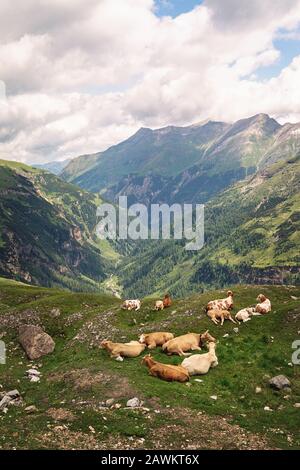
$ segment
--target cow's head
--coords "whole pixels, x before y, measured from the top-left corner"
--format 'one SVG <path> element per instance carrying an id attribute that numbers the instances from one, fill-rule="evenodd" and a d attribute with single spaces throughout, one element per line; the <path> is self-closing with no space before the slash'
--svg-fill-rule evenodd
<path id="1" fill-rule="evenodd" d="M 264 296 L 266 295 L 260 294 L 259 294 L 257 298 L 257 301 L 261 302 L 261 303 L 265 301 L 266 300 L 268 299 Z"/>

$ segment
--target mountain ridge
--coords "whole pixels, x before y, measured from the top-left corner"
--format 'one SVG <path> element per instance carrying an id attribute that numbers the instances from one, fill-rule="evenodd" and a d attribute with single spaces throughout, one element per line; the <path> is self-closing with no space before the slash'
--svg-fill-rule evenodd
<path id="1" fill-rule="evenodd" d="M 182 203 L 195 202 L 204 203 L 220 191 L 271 163 L 295 155 L 300 148 L 300 135 L 298 131 L 300 124 L 280 124 L 266 114 L 261 113 L 231 124 L 213 121 L 183 127 L 169 126 L 157 129 L 141 128 L 135 134 L 124 141 L 102 152 L 73 160 L 62 173 L 62 177 L 90 191 L 101 192 L 106 199 L 116 202 L 119 195 L 127 195 L 131 202 L 152 203 L 170 203 L 177 202 Z"/>

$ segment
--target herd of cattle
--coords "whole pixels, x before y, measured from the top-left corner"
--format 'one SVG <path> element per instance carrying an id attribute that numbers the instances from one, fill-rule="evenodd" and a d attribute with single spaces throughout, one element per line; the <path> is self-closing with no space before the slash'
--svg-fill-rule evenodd
<path id="1" fill-rule="evenodd" d="M 154 360 L 151 354 L 146 355 L 141 362 L 149 368 L 149 374 L 163 380 L 170 381 L 187 382 L 192 375 L 199 375 L 206 374 L 210 368 L 218 366 L 218 359 L 216 355 L 216 339 L 206 331 L 203 333 L 189 333 L 176 337 L 171 332 L 155 332 L 143 334 L 139 337 L 139 341 L 131 341 L 128 343 L 117 343 L 107 340 L 102 341 L 100 347 L 108 351 L 111 358 L 121 361 L 126 357 L 132 358 L 138 356 L 147 348 L 151 350 L 162 346 L 162 350 L 169 355 L 176 354 L 180 356 L 187 356 L 180 365 L 165 364 Z M 233 307 L 233 292 L 228 290 L 226 298 L 209 301 L 206 307 L 207 316 L 215 323 L 223 325 L 225 319 L 236 323 L 241 321 L 245 322 L 250 320 L 252 316 L 268 314 L 271 310 L 271 302 L 261 293 L 257 299 L 258 303 L 253 307 L 248 307 L 241 310 L 235 315 L 235 319 L 232 318 L 230 311 Z M 155 310 L 162 310 L 171 306 L 172 302 L 170 295 L 166 294 L 164 299 L 155 302 Z M 139 310 L 141 306 L 141 301 L 137 299 L 133 300 L 127 300 L 123 303 L 122 308 L 128 310 Z M 205 345 L 208 349 L 208 353 L 191 355 L 188 351 L 200 351 Z"/>

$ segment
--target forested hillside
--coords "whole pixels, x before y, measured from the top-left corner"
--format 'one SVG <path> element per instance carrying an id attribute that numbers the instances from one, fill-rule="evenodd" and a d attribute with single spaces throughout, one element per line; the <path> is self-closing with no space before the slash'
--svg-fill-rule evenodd
<path id="1" fill-rule="evenodd" d="M 121 274 L 125 288 L 133 295 L 137 293 L 145 295 L 154 291 L 160 292 L 167 290 L 179 296 L 191 291 L 198 291 L 209 286 L 224 286 L 229 283 L 300 283 L 300 277 L 300 156 L 297 157 L 271 165 L 245 181 L 237 184 L 210 201 L 205 208 L 205 246 L 198 252 L 187 252 L 184 248 L 184 242 L 168 241 L 151 241 L 141 242 L 123 262 Z"/>
<path id="2" fill-rule="evenodd" d="M 0 161 L 0 274 L 27 282 L 31 284 L 38 284 L 46 286 L 62 286 L 77 290 L 85 289 L 90 290 L 98 290 L 103 288 L 102 284 L 106 279 L 118 256 L 110 245 L 99 242 L 94 233 L 96 222 L 96 209 L 99 198 L 59 179 L 50 173 L 13 162 Z"/>

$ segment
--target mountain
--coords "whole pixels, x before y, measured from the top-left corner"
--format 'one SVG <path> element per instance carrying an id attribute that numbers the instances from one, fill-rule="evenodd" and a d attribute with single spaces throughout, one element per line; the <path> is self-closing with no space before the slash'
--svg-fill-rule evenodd
<path id="1" fill-rule="evenodd" d="M 93 290 L 102 288 L 112 265 L 118 256 L 111 247 L 99 242 L 94 233 L 96 222 L 96 210 L 99 198 L 59 179 L 46 171 L 35 169 L 19 163 L 0 160 L 0 169 L 0 272 L 2 276 L 12 277 L 29 283 L 50 286 L 62 286 L 77 290 Z"/>
<path id="2" fill-rule="evenodd" d="M 104 152 L 90 156 L 80 157 L 71 162 L 62 173 L 62 177 L 92 191 L 98 191 L 117 183 L 121 178 L 130 174 L 146 175 L 153 174 L 167 177 L 176 175 L 198 161 L 205 151 L 206 147 L 222 134 L 227 127 L 225 123 L 209 122 L 203 125 L 184 127 L 183 128 L 171 126 L 153 131 L 147 128 L 142 128 L 135 134 L 125 141 L 108 149 Z"/>
<path id="3" fill-rule="evenodd" d="M 71 161 L 71 159 L 65 159 L 67 160 L 59 161 L 55 161 L 41 164 L 37 164 L 33 165 L 34 168 L 43 169 L 48 171 L 58 176 Z"/>
<path id="4" fill-rule="evenodd" d="M 283 126 L 264 113 L 252 117 L 240 120 L 233 124 L 211 121 L 187 127 L 176 127 L 172 126 L 155 130 L 142 128 L 134 136 L 104 152 L 90 156 L 83 156 L 70 162 L 61 174 L 63 178 L 91 191 L 100 191 L 106 199 L 116 201 L 119 195 L 127 195 L 130 203 L 136 202 L 145 203 L 171 203 L 206 202 L 235 182 L 243 179 L 277 160 L 293 156 L 300 148 L 299 124 L 287 124 Z"/>
<path id="5" fill-rule="evenodd" d="M 242 182 L 237 183 L 211 200 L 205 207 L 205 245 L 201 250 L 194 252 L 186 252 L 183 242 L 169 241 L 140 241 L 127 259 L 123 260 L 120 273 L 124 288 L 129 294 L 144 295 L 155 292 L 158 294 L 168 290 L 174 295 L 182 296 L 189 292 L 202 290 L 212 285 L 221 287 L 231 283 L 284 284 L 300 284 L 300 154 L 297 156 L 285 161 L 281 161 L 262 169 Z"/>

